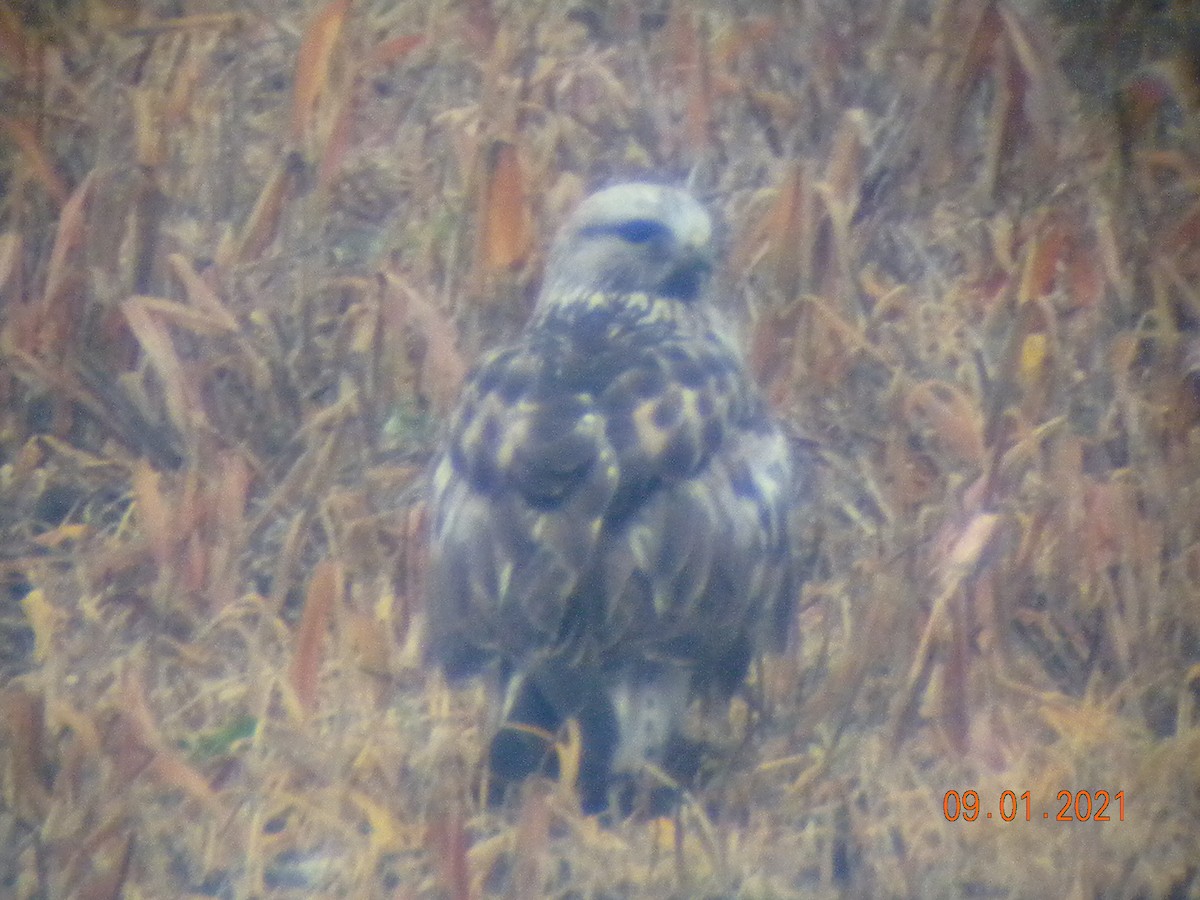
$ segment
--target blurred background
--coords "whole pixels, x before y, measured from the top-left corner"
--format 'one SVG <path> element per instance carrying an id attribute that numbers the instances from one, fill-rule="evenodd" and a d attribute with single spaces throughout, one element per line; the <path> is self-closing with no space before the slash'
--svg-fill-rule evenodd
<path id="1" fill-rule="evenodd" d="M 0 12 L 0 893 L 17 898 L 196 897 L 1198 897 L 1200 884 L 1200 5 L 1190 0 L 742 0 L 738 2 L 598 0 L 104 0 L 3 3 Z M 757 377 L 798 438 L 811 442 L 820 488 L 802 502 L 808 571 L 790 649 L 755 668 L 752 703 L 734 702 L 727 723 L 736 747 L 673 817 L 601 825 L 580 815 L 569 784 L 533 782 L 513 807 L 490 811 L 480 799 L 480 759 L 490 727 L 480 686 L 448 687 L 420 666 L 423 472 L 464 374 L 481 352 L 519 331 L 535 298 L 550 234 L 588 190 L 634 177 L 687 185 L 722 221 L 721 301 L 733 313 Z"/>

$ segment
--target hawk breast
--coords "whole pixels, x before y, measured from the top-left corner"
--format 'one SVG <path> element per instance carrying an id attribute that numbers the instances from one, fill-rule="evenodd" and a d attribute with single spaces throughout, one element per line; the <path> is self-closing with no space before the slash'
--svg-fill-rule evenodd
<path id="1" fill-rule="evenodd" d="M 693 665 L 698 678 L 731 689 L 740 681 L 763 624 L 787 592 L 785 506 L 789 466 L 786 443 L 733 352 L 710 330 L 691 335 L 641 309 L 599 304 L 542 320 L 516 344 L 490 356 L 470 379 L 446 449 L 434 471 L 429 649 L 452 674 L 465 674 L 498 657 L 520 668 L 553 657 L 598 673 L 649 659 Z"/>

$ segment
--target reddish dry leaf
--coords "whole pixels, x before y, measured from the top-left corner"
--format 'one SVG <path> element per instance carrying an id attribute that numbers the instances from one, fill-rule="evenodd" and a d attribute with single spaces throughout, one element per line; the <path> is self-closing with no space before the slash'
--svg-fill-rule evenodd
<path id="1" fill-rule="evenodd" d="M 467 855 L 468 840 L 461 814 L 445 814 L 430 823 L 427 840 L 438 862 L 443 886 L 452 900 L 470 900 L 470 873 Z"/>
<path id="2" fill-rule="evenodd" d="M 53 246 L 47 268 L 46 282 L 40 306 L 44 315 L 61 295 L 73 271 L 70 267 L 72 258 L 83 243 L 86 226 L 86 211 L 95 177 L 93 168 L 65 202 L 61 212 Z"/>
<path id="3" fill-rule="evenodd" d="M 161 165 L 164 153 L 164 134 L 162 108 L 164 99 L 160 90 L 148 88 L 138 88 L 131 91 L 134 138 L 134 158 L 137 165 L 153 169 Z"/>
<path id="4" fill-rule="evenodd" d="M 244 457 L 237 452 L 229 452 L 221 455 L 221 477 L 217 487 L 214 516 L 218 534 L 222 535 L 235 534 L 244 528 L 246 511 L 251 480 L 251 472 Z"/>
<path id="5" fill-rule="evenodd" d="M 758 384 L 763 385 L 778 410 L 789 408 L 788 398 L 796 389 L 794 374 L 796 356 L 793 336 L 798 333 L 799 323 L 805 306 L 799 304 L 793 304 L 779 313 L 767 312 L 760 315 L 754 325 L 750 340 L 749 363 Z"/>
<path id="6" fill-rule="evenodd" d="M 189 402 L 189 397 L 195 397 L 194 392 L 188 390 L 188 379 L 167 328 L 153 313 L 153 298 L 135 296 L 123 302 L 121 308 L 132 331 L 157 374 L 162 387 L 167 411 L 180 435 L 191 434 L 193 419 L 201 415 L 197 404 Z"/>
<path id="7" fill-rule="evenodd" d="M 1008 46 L 1018 65 L 1021 76 L 1018 90 L 1014 92 L 1018 102 L 1014 104 L 1014 113 L 1019 113 L 1031 125 L 1038 140 L 1045 146 L 1050 147 L 1054 141 L 1053 125 L 1056 111 L 1055 90 L 1051 74 L 1054 70 L 1055 62 L 1052 52 L 1041 44 L 1039 37 L 1020 14 L 1008 4 L 996 3 L 995 8 L 1003 23 Z"/>
<path id="8" fill-rule="evenodd" d="M 175 534 L 179 540 L 197 530 L 206 512 L 203 488 L 207 482 L 198 467 L 190 467 L 185 471 L 182 487 L 176 490 Z"/>
<path id="9" fill-rule="evenodd" d="M 782 91 L 770 91 L 753 87 L 744 90 L 744 98 L 749 110 L 754 113 L 755 117 L 763 120 L 777 131 L 786 133 L 788 129 L 794 127 L 803 111 L 803 105 L 798 98 Z"/>
<path id="10" fill-rule="evenodd" d="M 181 327 L 195 334 L 211 336 L 227 333 L 238 330 L 238 324 L 229 312 L 224 308 L 211 290 L 204 286 L 204 290 L 210 295 L 209 299 L 217 304 L 215 308 L 197 308 L 164 298 L 140 295 L 132 299 L 146 315 L 163 325 L 169 324 Z M 203 283 L 199 282 L 190 286 L 198 291 Z"/>
<path id="11" fill-rule="evenodd" d="M 989 131 L 989 156 L 994 168 L 989 174 L 989 182 L 993 189 L 999 174 L 1000 161 L 1020 148 L 1032 145 L 1032 139 L 1040 136 L 1035 133 L 1030 135 L 1030 120 L 1026 112 L 1028 98 L 1031 92 L 1027 74 L 1013 60 L 1013 49 L 1005 42 L 997 47 L 993 79 L 1001 87 L 997 92 L 991 112 L 991 127 Z"/>
<path id="12" fill-rule="evenodd" d="M 1006 213 L 997 213 L 986 224 L 992 256 L 1002 273 L 1012 274 L 1016 268 L 1016 242 L 1012 220 Z"/>
<path id="13" fill-rule="evenodd" d="M 1056 530 L 1059 537 L 1076 534 L 1080 528 L 1084 513 L 1083 497 L 1084 491 L 1084 451 L 1083 442 L 1077 435 L 1063 434 L 1051 443 L 1049 462 L 1046 471 L 1047 481 L 1055 486 L 1055 505 L 1052 519 L 1048 521 L 1048 528 Z M 1038 547 L 1032 546 L 1025 549 L 1032 555 L 1028 558 L 1020 561 L 1025 565 L 1036 565 L 1040 563 L 1035 557 Z M 1027 530 L 1027 537 L 1041 540 L 1043 536 L 1034 527 Z M 1053 535 L 1045 540 L 1047 544 L 1054 540 Z"/>
<path id="14" fill-rule="evenodd" d="M 915 385 L 907 394 L 904 401 L 904 416 L 913 427 L 927 429 L 942 447 L 959 460 L 976 464 L 982 462 L 984 452 L 981 417 L 977 408 L 961 390 L 945 382 L 930 380 Z"/>
<path id="15" fill-rule="evenodd" d="M 188 299 L 191 304 L 204 313 L 206 322 L 220 331 L 233 332 L 240 330 L 239 323 L 207 281 L 196 271 L 189 260 L 182 255 L 177 253 L 168 255 L 168 263 L 172 271 L 182 284 Z"/>
<path id="16" fill-rule="evenodd" d="M 1070 309 L 1095 309 L 1103 298 L 1105 286 L 1105 280 L 1102 266 L 1095 248 L 1085 244 L 1077 239 L 1071 244 L 1066 262 L 1065 281 L 1065 290 Z"/>
<path id="17" fill-rule="evenodd" d="M 425 44 L 427 40 L 427 35 L 420 33 L 404 35 L 380 42 L 372 49 L 368 68 L 374 69 L 393 65 L 406 56 L 415 49 Z"/>
<path id="18" fill-rule="evenodd" d="M 324 193 L 329 191 L 338 173 L 341 169 L 351 145 L 353 126 L 360 104 L 360 98 L 357 90 L 351 90 L 344 98 L 330 128 L 329 133 L 321 152 L 316 181 L 318 190 Z"/>
<path id="19" fill-rule="evenodd" d="M 211 567 L 210 562 L 212 555 L 209 544 L 203 540 L 199 533 L 192 531 L 187 533 L 179 559 L 176 564 L 177 588 L 186 595 L 193 595 L 201 593 L 209 583 L 207 577 Z M 219 601 L 212 604 L 214 608 L 220 608 Z M 213 599 L 211 593 L 208 599 Z"/>
<path id="20" fill-rule="evenodd" d="M 941 567 L 941 588 L 943 592 L 955 591 L 962 581 L 975 573 L 984 557 L 984 553 L 995 536 L 997 529 L 1003 520 L 999 514 L 981 512 L 974 515 L 954 542 Z"/>
<path id="21" fill-rule="evenodd" d="M 478 53 L 487 54 L 492 47 L 497 34 L 498 27 L 496 17 L 492 8 L 491 0 L 467 0 L 467 11 L 464 23 L 464 36 L 470 46 Z"/>
<path id="22" fill-rule="evenodd" d="M 768 218 L 768 259 L 774 270 L 776 286 L 785 298 L 793 298 L 808 285 L 814 285 L 817 279 L 814 263 L 814 246 L 817 240 L 819 216 L 811 174 L 802 163 L 797 163 L 787 174 L 780 188 L 780 194 Z"/>
<path id="23" fill-rule="evenodd" d="M 549 799 L 544 791 L 530 790 L 524 797 L 517 824 L 515 837 L 513 883 L 525 886 L 531 894 L 540 893 L 539 887 L 543 882 L 543 872 L 549 844 L 549 833 L 552 819 Z M 560 782 L 572 790 L 576 780 L 565 772 Z"/>
<path id="24" fill-rule="evenodd" d="M 312 712 L 316 706 L 319 676 L 325 639 L 334 606 L 341 595 L 343 575 L 340 563 L 326 559 L 318 563 L 313 571 L 296 637 L 296 646 L 289 675 L 290 681 L 304 710 Z"/>
<path id="25" fill-rule="evenodd" d="M 532 246 L 532 228 L 528 205 L 526 179 L 515 145 L 505 142 L 497 142 L 493 148 L 481 230 L 483 271 L 490 274 L 515 269 L 526 262 Z"/>
<path id="26" fill-rule="evenodd" d="M 429 399 L 434 409 L 443 412 L 452 409 L 458 398 L 468 368 L 459 351 L 457 330 L 451 320 L 427 298 L 398 276 L 384 272 L 384 315 L 388 328 L 396 334 L 413 333 L 423 336 L 426 346 L 419 375 L 418 391 Z"/>
<path id="27" fill-rule="evenodd" d="M 411 628 L 415 613 L 414 608 L 426 594 L 429 545 L 428 536 L 427 506 L 421 501 L 414 504 L 403 521 L 402 532 L 402 544 L 403 550 L 400 568 L 400 585 L 402 590 L 392 617 L 394 625 L 396 639 L 402 643 L 410 643 L 409 639 L 416 634 L 416 630 Z"/>
<path id="28" fill-rule="evenodd" d="M 238 577 L 236 564 L 241 554 L 246 526 L 245 516 L 251 479 L 250 469 L 242 454 L 229 451 L 221 456 L 221 477 L 215 488 L 215 496 L 212 500 L 212 537 L 205 569 L 210 607 L 216 610 L 224 609 L 236 599 Z"/>
<path id="29" fill-rule="evenodd" d="M 191 114 L 196 105 L 197 87 L 212 59 L 211 50 L 204 42 L 195 42 L 189 44 L 184 57 L 176 68 L 162 105 L 162 119 L 167 127 L 177 126 L 186 120 Z"/>
<path id="30" fill-rule="evenodd" d="M 739 59 L 748 49 L 757 44 L 761 44 L 775 37 L 780 31 L 781 23 L 776 19 L 759 19 L 735 24 L 725 30 L 714 43 L 713 60 L 723 71 L 730 72 L 735 69 Z"/>
<path id="31" fill-rule="evenodd" d="M 317 171 L 317 186 L 319 191 L 329 191 L 350 147 L 350 139 L 353 135 L 355 115 L 359 112 L 361 98 L 358 84 L 354 90 L 348 91 L 337 111 L 322 153 Z M 426 41 L 425 35 L 404 35 L 376 44 L 359 71 L 360 76 L 393 65 Z"/>
<path id="32" fill-rule="evenodd" d="M 20 73 L 25 72 L 27 62 L 33 58 L 35 49 L 23 27 L 19 16 L 8 2 L 0 3 L 0 58 L 6 59 L 11 70 Z"/>
<path id="33" fill-rule="evenodd" d="M 1092 573 L 1102 573 L 1121 560 L 1123 551 L 1131 549 L 1124 546 L 1124 539 L 1128 532 L 1126 527 L 1136 514 L 1130 499 L 1128 485 L 1116 482 L 1097 482 L 1092 479 L 1086 479 L 1083 497 L 1084 520 L 1083 548 Z"/>
<path id="34" fill-rule="evenodd" d="M 801 251 L 807 244 L 808 194 L 803 166 L 798 161 L 789 167 L 782 178 L 772 203 L 764 217 L 750 232 L 737 255 L 742 268 L 747 268 L 760 257 L 773 274 L 776 286 L 785 297 L 793 296 L 804 279 L 808 277 L 806 254 Z"/>
<path id="35" fill-rule="evenodd" d="M 72 706 L 63 699 L 58 699 L 50 705 L 48 718 L 53 734 L 70 731 L 71 739 L 66 746 L 66 752 L 73 754 L 73 758 L 81 761 L 85 759 L 95 760 L 103 751 L 102 740 L 93 718 Z M 57 789 L 59 778 L 63 777 L 61 768 L 55 781 Z M 67 779 L 79 773 L 68 773 Z"/>
<path id="36" fill-rule="evenodd" d="M 50 797 L 49 786 L 43 775 L 50 770 L 45 752 L 45 728 L 44 701 L 42 697 L 31 693 L 17 685 L 0 692 L 0 728 L 7 736 L 5 801 L 28 824 L 39 827 L 49 811 Z"/>
<path id="37" fill-rule="evenodd" d="M 691 71 L 698 63 L 700 55 L 700 35 L 693 12 L 684 4 L 672 4 L 664 30 L 664 37 L 667 44 L 670 72 L 668 73 L 670 82 L 676 84 L 682 81 L 682 75 Z"/>
<path id="38" fill-rule="evenodd" d="M 862 109 L 850 109 L 845 111 L 838 126 L 824 176 L 824 196 L 832 217 L 844 229 L 848 227 L 858 207 L 861 190 L 861 182 L 868 130 L 866 115 Z"/>
<path id="39" fill-rule="evenodd" d="M 294 80 L 291 125 L 291 136 L 295 141 L 302 137 L 309 118 L 314 110 L 320 95 L 326 90 L 333 51 L 341 33 L 351 0 L 330 0 L 318 13 L 305 31 L 299 50 Z"/>
<path id="40" fill-rule="evenodd" d="M 126 669 L 122 682 L 121 723 L 123 736 L 130 738 L 151 756 L 145 769 L 168 788 L 177 789 L 215 814 L 221 815 L 222 808 L 218 798 L 206 778 L 175 750 L 163 735 L 150 709 L 141 675 L 131 667 Z M 117 754 L 122 754 L 126 748 L 120 748 Z"/>
<path id="41" fill-rule="evenodd" d="M 1141 335 L 1131 332 L 1121 332 L 1113 337 L 1108 354 L 1109 365 L 1114 375 L 1119 379 L 1123 379 L 1136 361 L 1141 341 Z"/>
<path id="42" fill-rule="evenodd" d="M 134 500 L 142 525 L 142 531 L 150 543 L 151 551 L 160 570 L 169 566 L 172 562 L 180 535 L 178 518 L 161 490 L 161 477 L 145 459 L 138 461 L 133 471 L 131 480 Z"/>
<path id="43" fill-rule="evenodd" d="M 243 262 L 258 259 L 275 236 L 285 205 L 290 198 L 297 179 L 296 160 L 289 154 L 271 176 L 261 192 L 237 240 L 237 258 Z"/>
<path id="44" fill-rule="evenodd" d="M 908 512 L 917 508 L 930 499 L 937 480 L 937 469 L 930 459 L 910 446 L 909 441 L 896 428 L 889 435 L 884 446 L 884 458 L 882 467 L 896 508 Z"/>
<path id="45" fill-rule="evenodd" d="M 842 378 L 854 360 L 862 355 L 889 369 L 895 368 L 894 364 L 870 342 L 860 327 L 847 321 L 823 298 L 811 295 L 803 299 L 814 314 L 804 345 L 804 351 L 810 361 L 810 372 L 821 377 L 827 383 Z"/>
<path id="46" fill-rule="evenodd" d="M 222 13 L 187 15 L 175 18 L 154 20 L 141 25 L 128 27 L 122 30 L 128 36 L 151 36 L 181 32 L 197 32 L 203 30 L 223 31 L 237 29 L 248 19 L 249 13 Z"/>
<path id="47" fill-rule="evenodd" d="M 908 673 L 905 686 L 893 708 L 894 731 L 898 737 L 912 725 L 923 690 L 937 670 L 936 661 L 939 651 L 949 659 L 949 666 L 941 669 L 942 683 L 936 686 L 931 700 L 943 700 L 938 711 L 951 717 L 942 723 L 950 726 L 952 739 L 961 747 L 964 743 L 969 725 L 967 711 L 942 696 L 937 696 L 936 690 L 964 690 L 966 659 L 966 625 L 961 602 L 955 603 L 965 582 L 977 576 L 984 561 L 986 551 L 995 537 L 1002 518 L 994 513 L 976 513 L 967 523 L 939 565 L 939 592 L 932 605 L 928 620 Z"/>
<path id="48" fill-rule="evenodd" d="M 1021 105 L 1025 90 L 1025 78 L 1018 66 L 1013 63 L 1011 50 L 1005 41 L 997 39 L 992 42 L 985 61 L 990 64 L 984 75 L 994 86 L 993 98 L 984 123 L 984 161 L 979 167 L 979 189 L 985 196 L 993 195 L 1005 152 L 1017 144 L 1021 119 Z M 959 112 L 970 108 L 969 90 L 973 80 L 964 84 L 968 91 L 960 97 Z M 994 17 L 990 4 L 984 22 Z"/>
<path id="49" fill-rule="evenodd" d="M 954 87 L 952 95 L 946 98 L 946 102 L 951 103 L 954 109 L 961 110 L 973 85 L 989 74 L 989 65 L 994 59 L 996 46 L 1002 31 L 1002 23 L 993 5 L 989 3 L 981 7 L 971 6 L 963 8 L 970 12 L 980 10 L 978 18 L 968 26 L 969 36 L 953 83 Z M 947 25 L 962 25 L 947 17 Z M 956 36 L 961 40 L 962 34 Z"/>
<path id="50" fill-rule="evenodd" d="M 180 753 L 170 748 L 161 748 L 154 755 L 147 768 L 148 773 L 164 786 L 178 791 L 197 802 L 215 817 L 222 818 L 226 815 L 218 794 L 213 789 L 206 777 Z"/>
<path id="51" fill-rule="evenodd" d="M 0 125 L 11 137 L 32 169 L 35 178 L 59 206 L 66 204 L 71 193 L 66 182 L 59 173 L 57 167 L 46 150 L 34 124 L 22 119 L 15 119 L 5 116 L 0 116 Z"/>
<path id="52" fill-rule="evenodd" d="M 708 43 L 702 38 L 693 25 L 690 31 L 694 44 L 693 61 L 686 70 L 688 77 L 688 89 L 684 125 L 685 143 L 684 148 L 689 156 L 695 158 L 702 154 L 712 143 L 713 113 L 713 81 Z"/>
<path id="53" fill-rule="evenodd" d="M 678 149 L 687 155 L 699 152 L 711 142 L 712 102 L 713 95 L 711 61 L 707 45 L 698 27 L 693 12 L 682 4 L 672 4 L 663 34 L 667 47 L 667 66 L 662 79 L 671 86 L 685 85 L 684 126 Z"/>
<path id="54" fill-rule="evenodd" d="M 136 368 L 139 350 L 137 342 L 129 327 L 126 319 L 119 307 L 106 304 L 97 311 L 94 334 L 94 346 L 107 362 L 106 370 L 112 372 L 126 372 Z"/>
<path id="55" fill-rule="evenodd" d="M 1118 94 L 1118 120 L 1126 141 L 1131 142 L 1145 135 L 1161 109 L 1172 93 L 1169 79 L 1162 72 L 1148 71 L 1137 75 L 1124 84 Z"/>
<path id="56" fill-rule="evenodd" d="M 101 820 L 88 822 L 86 827 L 68 847 L 63 848 L 69 855 L 65 863 L 58 863 L 58 874 L 64 884 L 75 886 L 89 883 L 96 870 L 96 864 L 103 854 L 105 846 L 121 840 L 128 827 L 128 817 L 115 809 L 109 808 Z M 73 890 L 70 896 L 76 896 Z"/>
<path id="57" fill-rule="evenodd" d="M 391 669 L 391 657 L 393 646 L 389 627 L 372 614 L 353 612 L 347 617 L 346 628 L 349 638 L 349 642 L 358 666 L 364 671 L 383 677 L 389 676 Z"/>
<path id="58" fill-rule="evenodd" d="M 1067 232 L 1060 222 L 1049 220 L 1039 235 L 1035 237 L 1027 253 L 1018 292 L 1018 301 L 1023 304 L 1043 297 L 1053 289 L 1057 276 L 1059 264 L 1064 254 L 1067 242 Z"/>

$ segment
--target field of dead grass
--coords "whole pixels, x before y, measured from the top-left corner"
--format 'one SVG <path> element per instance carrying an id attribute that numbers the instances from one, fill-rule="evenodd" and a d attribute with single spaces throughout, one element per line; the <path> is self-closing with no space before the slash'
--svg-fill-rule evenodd
<path id="1" fill-rule="evenodd" d="M 195 897 L 1200 897 L 1200 15 L 1194 2 L 1085 6 L 997 0 L 745 0 L 741 3 L 511 0 L 95 0 L 50 4 L 3 0 L 0 28 L 0 893 L 18 898 Z M 805 512 L 816 550 L 798 614 L 799 642 L 756 670 L 764 718 L 735 702 L 729 730 L 749 739 L 672 818 L 602 826 L 578 813 L 569 786 L 535 782 L 512 808 L 491 811 L 479 802 L 479 760 L 488 722 L 479 688 L 450 689 L 420 667 L 423 468 L 470 361 L 525 321 L 554 226 L 587 189 L 630 176 L 688 183 L 724 222 L 723 291 L 742 322 L 755 369 L 779 411 L 818 447 L 821 490 Z M 1062 790 L 1088 819 L 1058 822 Z M 1108 821 L 1091 821 L 1106 791 Z"/>

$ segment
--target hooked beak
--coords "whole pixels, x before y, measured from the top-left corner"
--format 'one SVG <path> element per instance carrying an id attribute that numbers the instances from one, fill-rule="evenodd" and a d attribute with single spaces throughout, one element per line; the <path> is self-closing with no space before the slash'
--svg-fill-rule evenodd
<path id="1" fill-rule="evenodd" d="M 679 261 L 669 272 L 660 286 L 660 291 L 664 296 L 690 303 L 701 294 L 714 267 L 712 255 L 708 247 L 689 245 L 681 255 Z"/>

